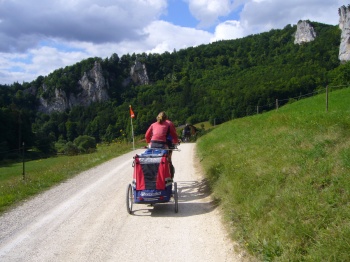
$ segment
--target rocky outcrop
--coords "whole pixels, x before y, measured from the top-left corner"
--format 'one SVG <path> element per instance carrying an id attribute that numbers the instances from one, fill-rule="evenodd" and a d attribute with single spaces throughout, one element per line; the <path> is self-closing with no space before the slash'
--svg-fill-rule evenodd
<path id="1" fill-rule="evenodd" d="M 345 62 L 350 60 L 350 6 L 347 7 L 343 6 L 339 8 L 338 12 L 340 17 L 339 20 L 339 27 L 341 30 L 341 41 L 339 49 L 339 59 L 341 62 Z"/>
<path id="2" fill-rule="evenodd" d="M 67 109 L 72 109 L 73 107 L 78 105 L 83 106 L 88 106 L 94 102 L 102 102 L 109 100 L 108 91 L 109 88 L 108 83 L 103 76 L 101 65 L 96 61 L 93 67 L 90 71 L 85 72 L 81 79 L 78 81 L 76 90 L 69 94 L 65 91 L 57 88 L 54 90 L 54 94 L 42 96 L 39 99 L 40 106 L 38 111 L 49 114 L 53 112 L 62 112 Z M 124 80 L 123 85 L 126 86 L 132 83 L 138 85 L 144 85 L 149 84 L 149 80 L 145 64 L 142 64 L 140 61 L 136 60 L 134 65 L 130 68 L 130 77 Z M 46 94 L 50 93 L 48 86 L 42 85 L 42 93 Z"/>
<path id="3" fill-rule="evenodd" d="M 101 65 L 96 61 L 94 67 L 87 73 L 85 72 L 82 78 L 79 82 L 80 88 L 81 86 L 81 91 L 76 97 L 72 97 L 72 99 L 76 99 L 77 103 L 78 103 L 84 106 L 88 106 L 93 102 L 102 102 L 108 100 L 109 98 L 107 91 L 106 81 L 103 76 L 102 71 Z"/>
<path id="4" fill-rule="evenodd" d="M 42 97 L 39 98 L 39 104 L 40 102 L 39 111 L 41 112 L 49 114 L 53 112 L 61 112 L 68 108 L 69 108 L 69 101 L 67 98 L 66 94 L 63 90 L 55 89 L 55 93 L 54 97 L 50 99 L 46 99 Z M 43 85 L 43 89 L 45 92 L 47 88 L 45 84 Z"/>
<path id="5" fill-rule="evenodd" d="M 108 100 L 109 98 L 107 91 L 108 87 L 102 73 L 101 65 L 97 62 L 95 62 L 94 67 L 89 71 L 84 73 L 83 77 L 79 80 L 78 85 L 78 91 L 70 94 L 68 94 L 63 90 L 55 88 L 54 96 L 47 99 L 43 97 L 38 98 L 40 102 L 39 111 L 49 114 L 56 111 L 61 112 L 67 109 L 70 109 L 78 105 L 87 106 L 94 102 L 102 102 Z M 47 88 L 44 84 L 43 88 L 44 94 Z"/>
<path id="6" fill-rule="evenodd" d="M 300 44 L 309 42 L 314 41 L 314 40 L 316 37 L 316 33 L 314 29 L 309 22 L 305 21 L 299 21 L 297 25 L 297 32 L 296 30 L 294 44 Z"/>
<path id="7" fill-rule="evenodd" d="M 149 84 L 149 80 L 145 64 L 142 64 L 140 61 L 136 60 L 134 65 L 131 67 L 130 74 L 131 80 L 132 80 L 134 84 L 145 85 Z"/>

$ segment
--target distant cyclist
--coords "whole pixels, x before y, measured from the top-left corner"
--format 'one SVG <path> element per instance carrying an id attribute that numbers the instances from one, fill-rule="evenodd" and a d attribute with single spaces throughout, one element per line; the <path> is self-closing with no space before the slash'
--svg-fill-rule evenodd
<path id="1" fill-rule="evenodd" d="M 183 138 L 184 142 L 189 142 L 190 140 L 191 133 L 191 129 L 189 125 L 189 124 L 186 123 L 185 127 L 183 131 Z"/>

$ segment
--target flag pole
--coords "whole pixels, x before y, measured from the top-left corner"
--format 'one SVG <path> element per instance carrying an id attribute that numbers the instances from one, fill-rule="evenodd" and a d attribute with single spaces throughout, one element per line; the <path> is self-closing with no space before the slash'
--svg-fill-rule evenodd
<path id="1" fill-rule="evenodd" d="M 129 105 L 130 109 L 130 112 L 132 112 L 132 114 L 130 118 L 131 120 L 131 133 L 133 141 L 133 150 L 135 150 L 134 134 L 133 127 L 132 118 L 133 120 L 133 113 L 131 107 L 131 105 Z"/>
<path id="2" fill-rule="evenodd" d="M 132 122 L 132 118 L 130 118 L 131 120 L 131 127 L 132 131 L 130 132 L 132 132 L 133 146 L 133 150 L 135 150 L 134 136 L 133 126 Z"/>

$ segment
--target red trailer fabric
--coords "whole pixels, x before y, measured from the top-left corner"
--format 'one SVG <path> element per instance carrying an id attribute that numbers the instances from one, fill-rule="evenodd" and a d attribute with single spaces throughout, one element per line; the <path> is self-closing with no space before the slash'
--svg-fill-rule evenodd
<path id="1" fill-rule="evenodd" d="M 167 159 L 167 155 L 157 156 L 158 157 L 150 156 L 141 157 L 137 155 L 134 158 L 134 172 L 133 177 L 136 184 L 136 190 L 154 189 L 159 190 L 165 190 L 167 180 L 172 177 L 171 176 L 169 167 L 169 163 Z"/>

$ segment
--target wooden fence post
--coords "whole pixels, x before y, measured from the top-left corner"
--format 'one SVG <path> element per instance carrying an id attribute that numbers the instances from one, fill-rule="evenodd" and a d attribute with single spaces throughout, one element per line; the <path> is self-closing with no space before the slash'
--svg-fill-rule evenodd
<path id="1" fill-rule="evenodd" d="M 25 152 L 25 144 L 23 141 L 22 146 L 23 146 L 22 151 L 22 163 L 23 161 L 22 166 L 22 172 L 23 180 L 24 180 L 26 179 L 25 174 L 25 154 L 24 156 Z"/>
<path id="2" fill-rule="evenodd" d="M 326 87 L 326 112 L 328 112 L 328 102 L 329 104 L 328 95 L 328 84 Z"/>

